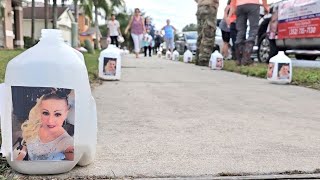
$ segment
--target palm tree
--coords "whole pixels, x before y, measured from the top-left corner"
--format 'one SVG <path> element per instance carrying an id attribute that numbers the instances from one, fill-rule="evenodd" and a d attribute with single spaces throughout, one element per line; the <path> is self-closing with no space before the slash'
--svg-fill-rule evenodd
<path id="1" fill-rule="evenodd" d="M 197 53 L 196 54 L 196 65 L 204 66 L 208 66 L 210 57 L 211 54 L 214 49 L 215 34 L 216 26 L 216 20 L 219 3 L 219 0 L 214 0 L 210 1 L 210 5 L 208 7 L 207 1 L 199 0 L 195 0 L 198 4 L 198 9 L 196 15 L 197 15 L 198 27 Z"/>
<path id="2" fill-rule="evenodd" d="M 79 18 L 78 9 L 78 0 L 73 0 L 74 8 L 75 18 L 75 22 L 78 22 L 78 16 Z"/>
<path id="3" fill-rule="evenodd" d="M 98 10 L 101 9 L 105 12 L 106 16 L 110 14 L 111 14 L 115 7 L 119 7 L 125 5 L 124 0 L 110 0 L 110 4 L 105 0 L 92 0 L 93 2 L 94 7 L 95 21 L 96 34 L 95 43 L 95 47 L 98 48 L 99 48 L 99 36 L 98 32 L 99 32 L 98 14 Z"/>
<path id="4" fill-rule="evenodd" d="M 98 17 L 99 13 L 98 15 L 98 9 L 100 9 L 104 10 L 106 14 L 108 13 L 109 5 L 106 1 L 107 0 L 92 0 L 94 7 L 95 21 L 96 37 L 94 42 L 95 48 L 99 49 L 99 38 L 100 40 L 99 34 Z"/>
<path id="5" fill-rule="evenodd" d="M 33 44 L 35 41 L 35 0 L 32 0 L 32 8 L 31 12 L 32 10 L 31 21 L 31 38 Z"/>
<path id="6" fill-rule="evenodd" d="M 48 25 L 49 11 L 48 6 L 49 0 L 44 0 L 44 4 L 45 18 L 45 29 L 48 29 Z"/>
<path id="7" fill-rule="evenodd" d="M 57 0 L 53 0 L 53 6 L 52 11 L 53 9 L 53 29 L 56 29 L 57 27 Z"/>
<path id="8" fill-rule="evenodd" d="M 61 4 L 63 8 L 65 5 L 65 1 L 68 1 L 66 0 L 61 0 Z"/>
<path id="9" fill-rule="evenodd" d="M 5 0 L 0 0 L 0 17 L 2 18 L 4 15 L 5 6 L 4 8 L 5 5 Z"/>
<path id="10" fill-rule="evenodd" d="M 0 0 L 0 29 L 1 27 L 0 35 L 1 39 L 0 43 L 1 42 L 4 44 L 0 44 L 0 46 L 6 47 L 4 46 L 6 46 L 4 42 L 5 42 L 5 30 L 4 19 L 5 5 L 6 1 L 4 0 Z"/>

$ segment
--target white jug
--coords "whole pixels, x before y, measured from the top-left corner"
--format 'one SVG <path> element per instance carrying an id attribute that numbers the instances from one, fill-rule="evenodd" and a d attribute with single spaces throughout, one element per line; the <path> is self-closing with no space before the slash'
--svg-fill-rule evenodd
<path id="1" fill-rule="evenodd" d="M 215 53 L 212 53 L 210 58 L 209 67 L 214 70 L 220 70 L 222 69 L 224 64 L 223 63 L 223 57 L 217 50 L 215 51 L 213 52 Z"/>
<path id="2" fill-rule="evenodd" d="M 160 58 L 161 58 L 162 54 L 162 53 L 159 49 L 157 52 L 157 57 Z"/>
<path id="3" fill-rule="evenodd" d="M 105 50 L 101 51 L 99 58 L 99 76 L 101 79 L 108 80 L 120 80 L 121 76 L 121 60 L 120 49 L 116 47 L 113 45 L 109 45 Z"/>
<path id="4" fill-rule="evenodd" d="M 63 173 L 69 171 L 78 164 L 82 166 L 87 165 L 93 162 L 96 150 L 97 138 L 97 117 L 95 101 L 92 96 L 89 81 L 87 69 L 81 58 L 80 54 L 76 53 L 72 48 L 64 43 L 60 31 L 51 29 L 43 29 L 41 38 L 38 44 L 19 55 L 9 62 L 6 69 L 5 79 L 0 100 L 2 105 L 1 112 L 2 148 L 1 150 L 12 168 L 20 173 L 29 174 L 54 174 Z"/>
<path id="5" fill-rule="evenodd" d="M 179 54 L 177 50 L 175 50 L 172 54 L 172 60 L 175 61 L 179 61 Z"/>
<path id="6" fill-rule="evenodd" d="M 291 82 L 292 80 L 292 63 L 290 58 L 286 56 L 284 52 L 283 51 L 279 51 L 278 54 L 270 59 L 267 72 L 267 79 L 272 83 L 283 84 L 287 84 Z"/>
<path id="7" fill-rule="evenodd" d="M 184 60 L 182 60 L 186 63 L 192 62 L 193 55 L 191 51 L 189 50 L 187 50 L 184 54 Z"/>
<path id="8" fill-rule="evenodd" d="M 170 51 L 168 49 L 166 52 L 166 58 L 167 60 L 171 60 L 172 55 Z"/>

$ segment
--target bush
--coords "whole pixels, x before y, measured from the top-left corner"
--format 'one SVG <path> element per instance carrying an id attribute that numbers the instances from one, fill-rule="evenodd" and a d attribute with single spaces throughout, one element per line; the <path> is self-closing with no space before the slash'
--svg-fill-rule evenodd
<path id="1" fill-rule="evenodd" d="M 24 48 L 27 49 L 33 46 L 39 42 L 39 40 L 35 40 L 33 43 L 31 37 L 25 36 L 23 37 L 24 41 Z"/>
<path id="2" fill-rule="evenodd" d="M 88 53 L 94 54 L 94 52 L 95 54 L 94 49 L 90 41 L 91 40 L 86 39 L 84 42 L 84 46 L 88 51 Z"/>

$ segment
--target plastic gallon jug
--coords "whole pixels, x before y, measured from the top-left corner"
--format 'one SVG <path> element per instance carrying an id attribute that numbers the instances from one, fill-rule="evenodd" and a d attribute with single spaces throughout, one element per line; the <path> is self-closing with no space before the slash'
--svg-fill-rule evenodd
<path id="1" fill-rule="evenodd" d="M 166 58 L 167 60 L 171 60 L 172 53 L 171 55 L 171 53 L 168 49 L 166 52 Z"/>
<path id="2" fill-rule="evenodd" d="M 69 171 L 78 164 L 82 166 L 90 164 L 94 159 L 97 141 L 97 120 L 96 105 L 91 93 L 87 69 L 85 65 L 81 59 L 81 55 L 77 53 L 69 46 L 64 43 L 60 31 L 51 29 L 49 30 L 45 29 L 41 31 L 41 38 L 38 44 L 27 50 L 10 61 L 7 65 L 4 84 L 1 88 L 2 93 L 0 98 L 2 106 L 1 111 L 2 151 L 8 162 L 13 169 L 21 173 L 28 174 L 54 174 L 63 173 Z"/>
<path id="3" fill-rule="evenodd" d="M 284 52 L 283 51 L 279 51 L 278 54 L 270 59 L 267 72 L 267 78 L 270 82 L 274 83 L 283 84 L 287 84 L 291 82 L 292 78 L 292 63 L 290 58 L 286 56 Z"/>
<path id="4" fill-rule="evenodd" d="M 158 50 L 157 53 L 157 57 L 160 58 L 161 58 L 162 54 L 160 50 Z"/>
<path id="5" fill-rule="evenodd" d="M 172 60 L 175 61 L 179 61 L 179 56 L 180 56 L 177 50 L 175 50 L 172 54 Z"/>
<path id="6" fill-rule="evenodd" d="M 108 80 L 120 80 L 121 76 L 121 57 L 119 48 L 113 45 L 109 45 L 107 49 L 103 50 L 100 54 L 99 59 L 99 76 L 101 79 Z"/>
<path id="7" fill-rule="evenodd" d="M 193 55 L 191 51 L 189 50 L 187 50 L 184 54 L 183 62 L 184 61 L 186 63 L 192 62 Z"/>
<path id="8" fill-rule="evenodd" d="M 217 51 L 213 51 L 215 52 L 211 54 L 210 62 L 209 63 L 209 67 L 212 69 L 217 70 L 221 70 L 223 67 L 223 56 L 216 50 Z"/>

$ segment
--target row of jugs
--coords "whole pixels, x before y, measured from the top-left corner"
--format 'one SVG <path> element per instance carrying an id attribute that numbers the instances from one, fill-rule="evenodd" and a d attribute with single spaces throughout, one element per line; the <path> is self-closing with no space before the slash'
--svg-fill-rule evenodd
<path id="1" fill-rule="evenodd" d="M 176 50 L 172 53 L 169 52 L 171 51 L 167 51 L 166 54 L 165 58 L 168 60 L 179 61 L 180 55 L 178 51 Z M 183 56 L 183 62 L 187 63 L 192 62 L 193 55 L 190 50 L 189 50 L 185 51 L 185 52 Z M 158 57 L 161 57 L 161 52 L 159 50 L 158 54 Z"/>
<path id="2" fill-rule="evenodd" d="M 292 80 L 292 63 L 291 59 L 287 56 L 285 54 L 282 50 L 277 55 L 271 58 L 268 65 L 267 74 L 267 79 L 272 83 L 283 84 L 287 84 L 291 82 Z M 223 56 L 216 50 L 211 55 L 209 63 L 209 66 L 211 69 L 220 70 L 223 68 L 224 64 Z"/>

